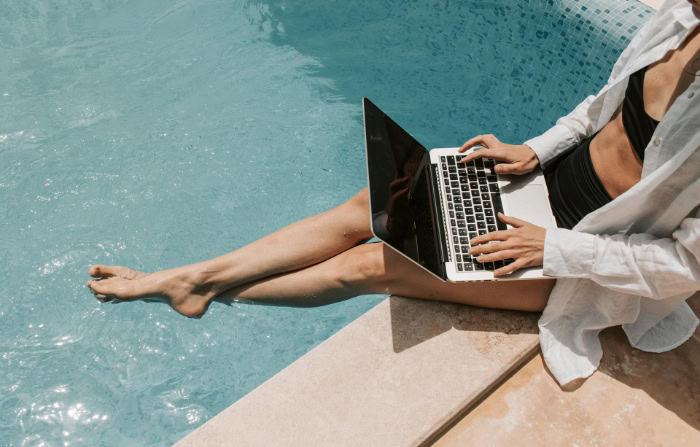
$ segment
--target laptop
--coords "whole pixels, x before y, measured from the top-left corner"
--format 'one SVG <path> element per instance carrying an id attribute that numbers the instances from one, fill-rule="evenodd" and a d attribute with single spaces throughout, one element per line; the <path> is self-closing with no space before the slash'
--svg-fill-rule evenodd
<path id="1" fill-rule="evenodd" d="M 460 155 L 457 148 L 436 148 L 429 151 L 368 99 L 363 97 L 363 107 L 372 231 L 375 237 L 442 280 L 456 282 L 544 278 L 541 266 L 523 269 L 496 279 L 492 272 L 513 260 L 508 260 L 491 263 L 479 263 L 468 254 L 470 240 L 478 235 L 509 228 L 497 218 L 498 211 L 545 228 L 556 228 L 556 222 L 551 209 L 544 175 L 539 168 L 527 175 L 498 175 L 494 171 L 495 160 L 483 158 L 466 163 L 456 163 L 474 149 Z"/>

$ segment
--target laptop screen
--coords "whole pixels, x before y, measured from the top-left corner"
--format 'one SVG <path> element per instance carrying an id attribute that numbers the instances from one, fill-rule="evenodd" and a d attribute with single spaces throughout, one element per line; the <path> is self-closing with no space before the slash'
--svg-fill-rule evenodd
<path id="1" fill-rule="evenodd" d="M 430 172 L 431 166 L 428 151 L 375 105 L 365 98 L 363 102 L 369 185 L 370 206 L 373 232 L 375 236 L 395 249 L 440 277 L 444 279 L 444 267 L 439 255 L 438 234 L 434 221 L 432 188 Z"/>

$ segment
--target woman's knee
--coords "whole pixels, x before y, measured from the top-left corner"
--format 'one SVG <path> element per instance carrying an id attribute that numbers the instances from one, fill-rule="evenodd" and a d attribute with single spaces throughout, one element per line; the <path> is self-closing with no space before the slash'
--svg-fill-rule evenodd
<path id="1" fill-rule="evenodd" d="M 364 211 L 369 212 L 369 200 L 368 189 L 366 186 L 346 202 L 346 204 L 353 207 Z"/>
<path id="2" fill-rule="evenodd" d="M 383 247 L 381 243 L 372 243 L 357 246 L 339 255 L 339 261 L 338 270 L 339 280 L 344 287 L 377 290 L 379 290 L 388 279 L 387 271 L 385 263 Z"/>

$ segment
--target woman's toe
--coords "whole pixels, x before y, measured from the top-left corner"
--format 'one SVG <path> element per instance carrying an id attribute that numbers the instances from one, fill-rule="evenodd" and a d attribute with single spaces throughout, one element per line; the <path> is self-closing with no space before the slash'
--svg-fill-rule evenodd
<path id="1" fill-rule="evenodd" d="M 114 298 L 125 299 L 127 300 L 135 297 L 133 289 L 130 285 L 130 281 L 120 278 L 108 278 L 110 279 L 88 281 L 88 286 L 99 299 L 98 295 L 101 295 Z"/>
<path id="2" fill-rule="evenodd" d="M 115 266 L 95 265 L 90 268 L 89 273 L 92 277 L 100 278 L 121 277 L 127 279 L 137 279 L 148 274 L 141 272 L 123 266 Z"/>

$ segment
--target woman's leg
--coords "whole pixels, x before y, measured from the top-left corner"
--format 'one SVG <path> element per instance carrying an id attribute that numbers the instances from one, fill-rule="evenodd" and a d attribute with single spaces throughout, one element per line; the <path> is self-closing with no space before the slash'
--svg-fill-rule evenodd
<path id="1" fill-rule="evenodd" d="M 150 274 L 135 271 L 126 267 L 97 265 L 90 268 L 90 276 L 104 279 L 97 281 L 89 281 L 88 285 L 94 292 L 123 300 L 137 299 L 148 296 L 158 296 L 167 300 L 178 311 L 189 316 L 201 315 L 214 296 L 230 288 L 273 275 L 305 268 L 330 258 L 371 237 L 368 195 L 366 187 L 347 202 L 326 212 L 297 222 L 231 253 L 203 262 Z"/>
<path id="2" fill-rule="evenodd" d="M 454 283 L 440 280 L 382 243 L 360 245 L 350 249 L 324 262 L 301 270 L 269 277 L 231 289 L 218 296 L 217 300 L 233 299 L 237 298 L 271 304 L 302 306 L 314 306 L 333 302 L 364 294 L 392 294 L 409 297 L 460 303 L 483 307 L 531 311 L 543 311 L 554 283 L 555 279 Z"/>

